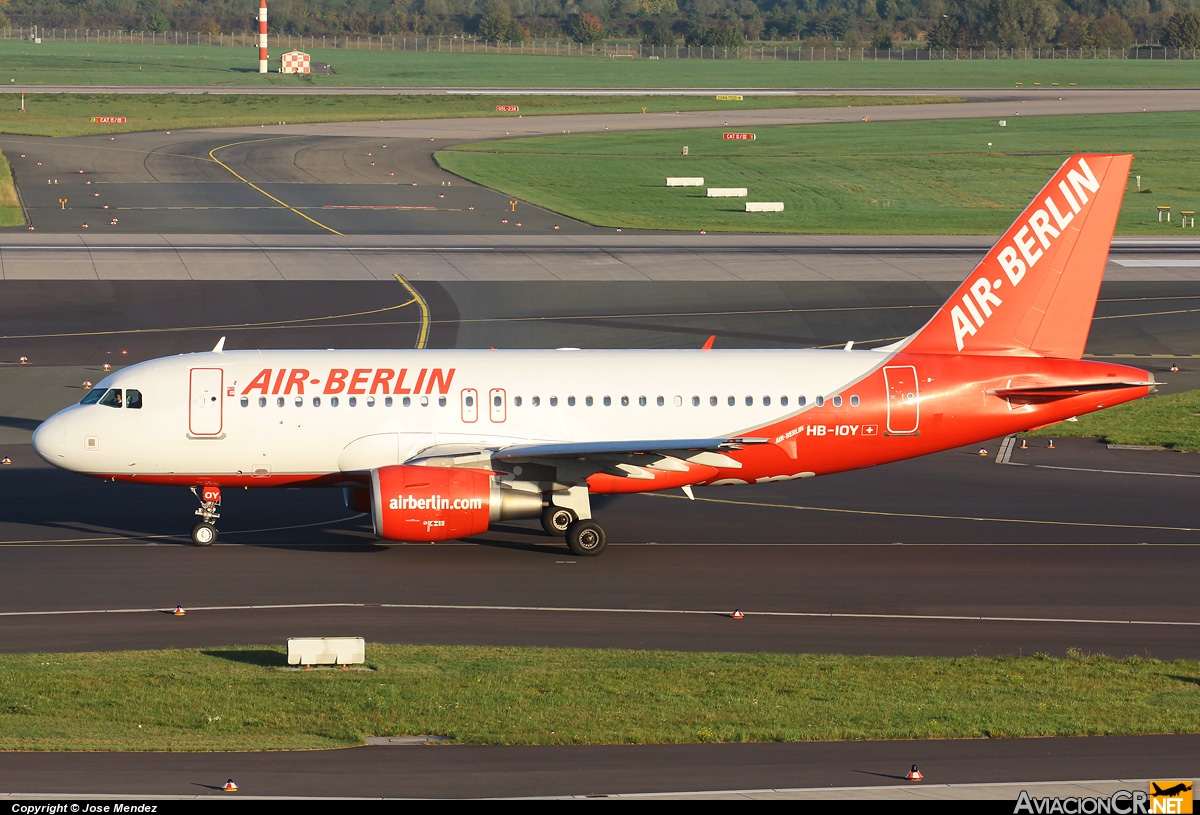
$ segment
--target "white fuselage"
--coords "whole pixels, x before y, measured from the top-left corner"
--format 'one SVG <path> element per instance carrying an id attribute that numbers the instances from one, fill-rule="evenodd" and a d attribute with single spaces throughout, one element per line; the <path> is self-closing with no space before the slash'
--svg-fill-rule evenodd
<path id="1" fill-rule="evenodd" d="M 37 430 L 37 451 L 52 464 L 79 472 L 120 476 L 221 475 L 307 476 L 353 472 L 407 461 L 432 446 L 501 447 L 517 443 L 732 437 L 814 407 L 818 401 L 844 396 L 847 411 L 886 400 L 885 393 L 854 392 L 854 384 L 888 360 L 888 353 L 871 351 L 776 350 L 730 351 L 543 351 L 399 350 L 325 351 L 201 352 L 145 362 L 110 374 L 95 389 L 135 389 L 142 396 L 140 409 L 83 403 L 63 410 Z"/>

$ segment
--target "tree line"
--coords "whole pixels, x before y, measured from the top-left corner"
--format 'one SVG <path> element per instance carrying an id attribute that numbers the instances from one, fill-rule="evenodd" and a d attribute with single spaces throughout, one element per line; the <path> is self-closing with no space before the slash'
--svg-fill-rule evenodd
<path id="1" fill-rule="evenodd" d="M 1078 48 L 1125 48 L 1137 41 L 1179 48 L 1200 48 L 1200 0 L 807 0 L 268 0 L 272 32 L 295 35 L 334 35 L 343 34 L 465 36 L 504 41 L 567 38 L 586 44 L 604 39 L 634 39 L 650 45 L 738 45 L 748 42 L 796 42 L 882 48 L 915 45 L 938 49 L 980 47 L 1023 48 L 1050 44 Z M 114 29 L 165 32 L 238 33 L 256 30 L 257 0 L 0 0 L 0 23 L 23 27 Z"/>

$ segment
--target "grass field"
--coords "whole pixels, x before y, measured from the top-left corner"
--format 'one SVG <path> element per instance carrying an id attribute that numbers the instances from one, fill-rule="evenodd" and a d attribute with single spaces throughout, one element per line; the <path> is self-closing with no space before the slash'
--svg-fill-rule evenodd
<path id="1" fill-rule="evenodd" d="M 306 49 L 314 59 L 331 64 L 337 74 L 306 79 L 295 75 L 257 74 L 257 49 L 228 47 L 147 45 L 46 41 L 39 45 L 20 40 L 1 40 L 0 45 L 0 78 L 27 84 L 142 85 L 223 85 L 280 87 L 343 86 L 434 87 L 722 87 L 943 88 L 1012 87 L 1016 82 L 1049 84 L 1057 81 L 1065 88 L 1073 81 L 1081 87 L 1190 87 L 1196 84 L 1196 63 L 1189 60 L 995 60 L 912 62 L 842 62 L 687 60 L 613 60 L 597 57 Z M 284 49 L 271 48 L 273 66 Z"/>
<path id="2" fill-rule="evenodd" d="M 1074 422 L 1064 422 L 1021 435 L 1041 438 L 1096 437 L 1115 444 L 1152 445 L 1180 451 L 1200 452 L 1200 391 L 1189 391 L 1181 393 L 1157 396 L 1120 405 L 1080 417 Z"/>
<path id="3" fill-rule="evenodd" d="M 1177 211 L 1200 209 L 1200 155 L 1178 149 L 1178 135 L 1200 128 L 1200 113 L 1010 118 L 1002 129 L 995 120 L 831 124 L 758 128 L 753 142 L 723 141 L 720 129 L 560 136 L 485 142 L 459 146 L 435 154 L 441 167 L 502 192 L 597 225 L 628 228 L 816 233 L 928 234 L 1000 234 L 1068 156 L 1076 152 L 1133 152 L 1136 157 L 1116 232 L 1127 235 L 1176 234 L 1179 225 L 1158 224 L 1156 205 L 1170 205 Z M 667 176 L 703 176 L 708 186 L 748 188 L 750 201 L 783 201 L 783 213 L 745 213 L 742 199 L 706 199 L 704 188 L 666 188 Z M 1144 194 L 1135 194 L 1135 175 L 1141 175 Z"/>
<path id="4" fill-rule="evenodd" d="M 313 748 L 359 744 L 366 735 L 444 734 L 461 743 L 519 744 L 650 743 L 1051 736 L 1196 732 L 1200 729 L 1200 663 L 1099 657 L 917 658 L 372 645 L 366 654 L 373 671 L 284 671 L 281 648 L 247 648 L 111 653 L 6 655 L 0 667 L 0 749 L 208 750 Z"/>
<path id="5" fill-rule="evenodd" d="M 623 113 L 716 110 L 823 107 L 867 104 L 880 105 L 950 103 L 962 100 L 943 96 L 901 96 L 861 97 L 852 95 L 752 97 L 740 102 L 717 101 L 714 96 L 665 97 L 659 96 L 398 95 L 289 95 L 129 94 L 26 94 L 25 114 L 14 108 L 0 109 L 0 132 L 21 135 L 58 136 L 261 124 L 394 119 L 485 117 L 594 113 Z M 92 123 L 93 116 L 126 117 L 126 124 Z M 517 105 L 521 113 L 498 113 L 496 105 Z"/>
<path id="6" fill-rule="evenodd" d="M 20 225 L 24 223 L 24 217 L 20 207 L 10 166 L 6 158 L 0 152 L 0 227 Z"/>

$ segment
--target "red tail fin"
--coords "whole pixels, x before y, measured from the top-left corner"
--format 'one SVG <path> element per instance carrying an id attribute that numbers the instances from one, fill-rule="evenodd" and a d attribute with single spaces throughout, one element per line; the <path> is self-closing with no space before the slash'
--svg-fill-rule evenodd
<path id="1" fill-rule="evenodd" d="M 1084 349 L 1132 159 L 1131 155 L 1079 155 L 1069 158 L 938 313 L 903 346 L 906 351 L 922 353 L 1029 355 L 1079 359 Z"/>

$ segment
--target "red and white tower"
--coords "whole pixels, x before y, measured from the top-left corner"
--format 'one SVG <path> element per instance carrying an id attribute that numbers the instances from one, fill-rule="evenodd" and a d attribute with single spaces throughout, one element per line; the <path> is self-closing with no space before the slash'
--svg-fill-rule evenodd
<path id="1" fill-rule="evenodd" d="M 264 74 L 268 73 L 268 50 L 267 7 L 266 0 L 260 0 L 260 5 L 258 14 L 259 26 L 259 35 L 258 39 L 259 51 L 259 73 Z"/>

